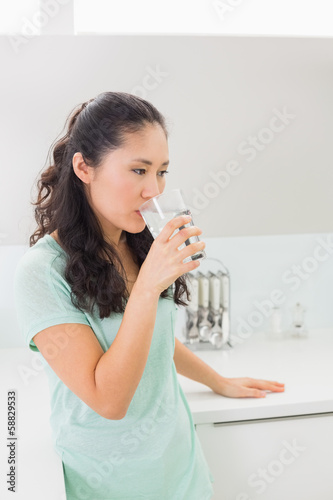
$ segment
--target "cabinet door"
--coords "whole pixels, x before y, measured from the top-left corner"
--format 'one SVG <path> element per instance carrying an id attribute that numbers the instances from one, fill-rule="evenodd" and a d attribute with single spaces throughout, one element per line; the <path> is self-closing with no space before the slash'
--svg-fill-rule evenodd
<path id="1" fill-rule="evenodd" d="M 215 494 L 212 500 L 333 500 L 333 413 L 321 414 L 226 423 L 204 424 L 196 424 L 196 430 L 215 481 L 213 485 Z"/>

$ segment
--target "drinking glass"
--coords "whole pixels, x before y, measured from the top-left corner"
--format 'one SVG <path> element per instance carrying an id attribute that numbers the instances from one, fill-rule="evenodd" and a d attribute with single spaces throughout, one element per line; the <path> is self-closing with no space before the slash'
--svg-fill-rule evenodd
<path id="1" fill-rule="evenodd" d="M 180 189 L 174 189 L 156 196 L 145 202 L 139 209 L 142 216 L 146 223 L 149 230 L 154 238 L 155 239 L 160 233 L 165 225 L 173 218 L 183 215 L 192 215 L 190 211 L 186 206 L 182 193 Z M 183 260 L 185 262 L 206 258 L 205 250 L 201 250 Z M 193 243 L 200 241 L 198 236 L 194 235 L 187 239 L 179 248 L 179 250 Z M 181 229 L 187 227 L 194 226 L 193 217 L 188 223 L 177 228 L 171 236 L 171 238 Z"/>

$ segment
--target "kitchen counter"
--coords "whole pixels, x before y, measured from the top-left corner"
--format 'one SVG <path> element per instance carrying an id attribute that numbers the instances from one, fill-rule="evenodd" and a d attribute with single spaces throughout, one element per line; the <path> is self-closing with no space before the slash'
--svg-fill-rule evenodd
<path id="1" fill-rule="evenodd" d="M 265 398 L 227 398 L 215 393 L 205 385 L 198 383 L 178 374 L 179 381 L 182 387 L 191 410 L 195 424 L 202 424 L 214 422 L 232 422 L 259 419 L 333 412 L 333 373 L 332 366 L 333 344 L 333 329 L 310 330 L 308 338 L 292 338 L 278 339 L 269 338 L 265 333 L 255 333 L 247 339 L 242 340 L 242 344 L 237 344 L 229 350 L 194 351 L 196 355 L 225 377 L 247 377 L 277 381 L 285 384 L 285 393 L 272 393 L 268 392 Z"/>

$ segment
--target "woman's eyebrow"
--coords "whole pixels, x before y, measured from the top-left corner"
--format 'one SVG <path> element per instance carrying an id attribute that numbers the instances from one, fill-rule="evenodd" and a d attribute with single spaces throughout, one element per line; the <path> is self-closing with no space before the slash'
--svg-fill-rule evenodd
<path id="1" fill-rule="evenodd" d="M 152 164 L 152 162 L 151 161 L 140 158 L 137 158 L 130 161 L 137 161 L 151 166 Z M 160 166 L 168 165 L 169 164 L 169 160 L 165 162 Z"/>

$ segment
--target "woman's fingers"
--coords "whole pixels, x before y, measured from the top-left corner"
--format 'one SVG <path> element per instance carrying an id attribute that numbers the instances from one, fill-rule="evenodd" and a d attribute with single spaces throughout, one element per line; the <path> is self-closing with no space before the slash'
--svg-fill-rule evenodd
<path id="1" fill-rule="evenodd" d="M 266 397 L 266 392 L 259 389 L 249 388 L 244 385 L 238 381 L 232 382 L 223 391 L 222 395 L 227 397 L 242 398 L 255 398 Z"/>
<path id="2" fill-rule="evenodd" d="M 230 378 L 220 377 L 214 386 L 213 391 L 226 397 L 237 398 L 243 398 L 250 397 L 259 398 L 266 397 L 266 391 L 277 392 L 284 392 L 284 384 L 276 381 L 272 381 L 257 379 L 253 379 L 248 377 L 238 378 Z"/>
<path id="3" fill-rule="evenodd" d="M 236 378 L 232 379 L 228 379 L 234 384 L 238 386 L 243 388 L 238 397 L 266 397 L 266 391 L 275 392 L 283 392 L 285 388 L 283 383 L 275 381 L 271 381 L 258 379 L 246 378 Z"/>
<path id="4" fill-rule="evenodd" d="M 247 385 L 250 387 L 254 387 L 258 389 L 265 390 L 269 390 L 273 392 L 279 392 L 284 391 L 284 385 L 285 384 L 274 381 L 263 380 L 257 379 L 249 379 L 249 381 Z"/>
<path id="5" fill-rule="evenodd" d="M 156 239 L 164 243 L 168 242 L 171 237 L 175 231 L 177 229 L 189 223 L 191 219 L 191 216 L 186 215 L 182 215 L 171 219 L 164 227 Z"/>
<path id="6" fill-rule="evenodd" d="M 248 389 L 248 393 L 243 397 L 256 397 L 254 398 L 266 397 L 266 393 L 267 392 L 256 389 Z"/>

